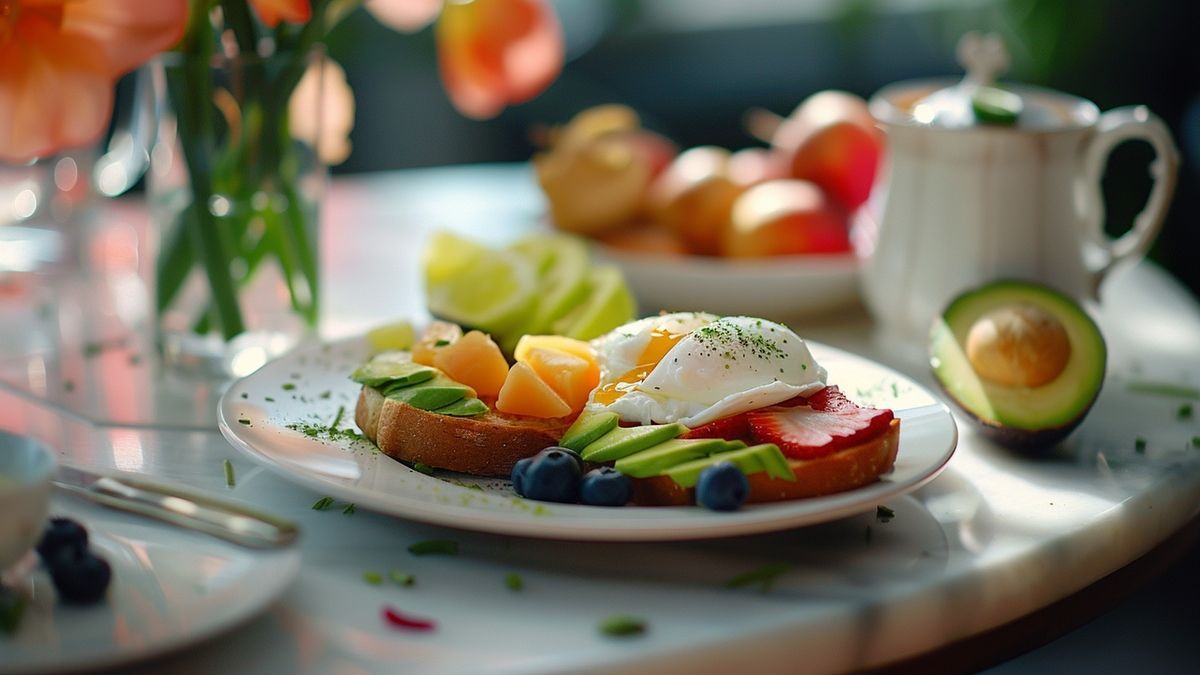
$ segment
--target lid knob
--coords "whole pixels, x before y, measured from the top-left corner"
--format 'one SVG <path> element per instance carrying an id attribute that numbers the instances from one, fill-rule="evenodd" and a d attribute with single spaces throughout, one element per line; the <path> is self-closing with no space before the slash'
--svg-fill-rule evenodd
<path id="1" fill-rule="evenodd" d="M 1010 64 L 1010 57 L 1000 34 L 971 31 L 963 35 L 957 44 L 956 53 L 958 62 L 966 71 L 966 81 L 972 82 L 980 86 L 987 86 L 993 84 L 999 76 L 1007 72 Z"/>

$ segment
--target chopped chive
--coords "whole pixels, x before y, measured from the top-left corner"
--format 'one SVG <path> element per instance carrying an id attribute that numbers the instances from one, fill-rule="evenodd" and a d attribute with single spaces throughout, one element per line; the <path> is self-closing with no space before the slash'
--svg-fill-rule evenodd
<path id="1" fill-rule="evenodd" d="M 434 468 L 427 464 L 419 462 L 415 462 L 411 468 L 416 471 L 423 474 L 432 476 L 434 473 Z"/>
<path id="2" fill-rule="evenodd" d="M 281 389 L 285 391 L 291 391 L 296 389 L 296 385 L 290 382 L 286 382 L 281 385 Z"/>
<path id="3" fill-rule="evenodd" d="M 1140 381 L 1138 382 L 1130 382 L 1126 387 L 1132 392 L 1198 400 L 1200 400 L 1200 390 L 1190 387 L 1158 382 Z"/>
<path id="4" fill-rule="evenodd" d="M 414 555 L 428 555 L 433 554 L 456 555 L 458 552 L 458 543 L 450 540 L 429 540 L 418 542 L 410 545 L 407 550 Z"/>
<path id="5" fill-rule="evenodd" d="M 365 582 L 372 585 L 378 585 L 382 584 L 383 578 L 380 573 L 373 571 L 364 571 L 362 577 Z"/>
<path id="6" fill-rule="evenodd" d="M 398 570 L 392 570 L 389 574 L 389 579 L 394 583 L 401 586 L 410 587 L 415 584 L 415 576 L 411 574 L 402 572 Z"/>
<path id="7" fill-rule="evenodd" d="M 505 576 L 505 586 L 509 589 L 515 591 L 522 590 L 524 585 L 522 577 L 515 573 L 510 573 Z"/>
<path id="8" fill-rule="evenodd" d="M 1189 403 L 1181 406 L 1177 411 L 1177 417 L 1180 419 L 1190 419 L 1193 415 L 1193 406 Z"/>
<path id="9" fill-rule="evenodd" d="M 249 398 L 249 394 L 247 392 L 243 392 L 241 395 L 242 400 L 243 399 L 247 399 Z"/>
<path id="10" fill-rule="evenodd" d="M 599 627 L 600 632 L 606 635 L 615 636 L 625 636 L 640 635 L 646 631 L 646 623 L 641 619 L 628 615 L 615 615 L 607 618 L 600 622 Z"/>
<path id="11" fill-rule="evenodd" d="M 332 391 L 330 390 L 325 390 L 319 394 L 319 398 L 324 399 L 329 399 L 332 395 Z"/>
<path id="12" fill-rule="evenodd" d="M 346 515 L 351 515 L 355 513 L 356 509 L 354 503 L 348 503 L 343 509 L 342 513 Z"/>
<path id="13" fill-rule="evenodd" d="M 240 418 L 239 417 L 238 422 L 243 425 L 250 426 L 252 423 L 250 419 L 246 418 Z"/>
<path id="14" fill-rule="evenodd" d="M 226 484 L 228 487 L 232 488 L 236 486 L 235 470 L 233 465 L 230 460 L 226 459 L 223 462 L 223 466 Z"/>
<path id="15" fill-rule="evenodd" d="M 334 504 L 334 499 L 326 496 L 321 498 L 313 504 L 311 508 L 312 510 L 323 511 L 327 509 Z"/>
<path id="16" fill-rule="evenodd" d="M 336 431 L 340 424 L 345 412 L 345 405 L 339 406 L 338 410 L 332 422 L 328 428 L 332 431 Z"/>
<path id="17" fill-rule="evenodd" d="M 787 563 L 771 563 L 735 576 L 723 583 L 725 588 L 739 588 L 759 584 L 762 592 L 767 592 L 778 577 L 792 570 L 792 565 Z"/>
<path id="18" fill-rule="evenodd" d="M 882 523 L 886 523 L 895 517 L 895 512 L 888 507 L 881 505 L 877 505 L 876 520 Z"/>
<path id="19" fill-rule="evenodd" d="M 1141 437 L 1137 437 L 1135 440 L 1135 451 L 1139 453 L 1144 453 L 1147 445 L 1147 441 Z"/>
<path id="20" fill-rule="evenodd" d="M 444 339 L 438 339 L 434 344 L 435 347 L 441 347 L 449 345 L 451 341 Z"/>
<path id="21" fill-rule="evenodd" d="M 265 399 L 266 402 L 275 402 L 275 399 L 272 397 L 267 396 Z"/>

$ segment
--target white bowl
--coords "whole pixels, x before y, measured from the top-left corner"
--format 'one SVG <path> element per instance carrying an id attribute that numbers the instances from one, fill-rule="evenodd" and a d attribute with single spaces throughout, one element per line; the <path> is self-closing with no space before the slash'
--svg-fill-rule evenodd
<path id="1" fill-rule="evenodd" d="M 53 455 L 41 443 L 29 438 L 0 430 L 0 572 L 8 568 L 33 548 L 43 533 L 48 509 L 51 481 L 56 465 Z"/>
<path id="2" fill-rule="evenodd" d="M 859 298 L 859 260 L 853 253 L 793 256 L 738 260 L 696 256 L 669 256 L 625 251 L 595 243 L 592 250 L 598 260 L 615 264 L 622 269 L 643 314 L 661 311 L 704 311 L 720 314 L 746 315 L 781 321 L 823 313 L 855 304 Z"/>

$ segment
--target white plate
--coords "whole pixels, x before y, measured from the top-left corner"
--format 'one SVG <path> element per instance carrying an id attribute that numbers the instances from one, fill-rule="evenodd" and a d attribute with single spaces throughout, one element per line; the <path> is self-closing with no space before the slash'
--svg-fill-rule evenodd
<path id="1" fill-rule="evenodd" d="M 439 477 L 426 476 L 378 452 L 372 443 L 319 431 L 340 418 L 341 429 L 354 429 L 353 414 L 359 387 L 347 377 L 366 358 L 365 340 L 359 338 L 301 349 L 277 359 L 250 376 L 234 383 L 219 403 L 219 427 L 229 441 L 247 455 L 293 481 L 364 508 L 404 518 L 477 531 L 561 539 L 627 541 L 699 539 L 764 532 L 816 523 L 875 509 L 878 504 L 919 487 L 936 476 L 952 454 L 957 440 L 956 426 L 947 408 L 914 382 L 882 366 L 837 349 L 810 343 L 816 357 L 829 371 L 832 380 L 856 401 L 892 407 L 902 421 L 899 452 L 894 471 L 879 482 L 856 490 L 818 498 L 749 506 L 732 513 L 718 513 L 699 507 L 638 507 L 610 508 L 536 502 L 517 498 L 507 480 L 439 473 Z"/>
<path id="2" fill-rule="evenodd" d="M 52 501 L 51 514 L 76 518 L 88 528 L 92 548 L 110 563 L 114 573 L 106 601 L 91 607 L 73 607 L 55 603 L 52 583 L 45 571 L 38 570 L 28 581 L 32 599 L 14 636 L 0 635 L 0 671 L 7 673 L 67 672 L 82 669 L 109 668 L 155 656 L 199 641 L 233 627 L 267 608 L 291 583 L 301 566 L 299 548 L 268 552 L 249 550 L 200 534 L 68 499 Z"/>
<path id="3" fill-rule="evenodd" d="M 824 255 L 791 256 L 750 260 L 731 260 L 699 256 L 666 256 L 624 251 L 596 243 L 591 247 L 598 260 L 614 263 L 621 268 L 644 312 L 705 310 L 716 314 L 745 315 L 780 320 L 817 314 L 853 305 L 859 298 L 859 259 L 852 253 Z"/>

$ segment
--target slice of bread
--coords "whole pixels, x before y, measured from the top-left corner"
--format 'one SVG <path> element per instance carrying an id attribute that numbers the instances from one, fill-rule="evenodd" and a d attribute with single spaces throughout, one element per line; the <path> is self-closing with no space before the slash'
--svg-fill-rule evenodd
<path id="1" fill-rule="evenodd" d="M 355 410 L 355 421 L 366 437 L 373 441 L 385 454 L 402 461 L 423 463 L 436 468 L 482 476 L 510 476 L 513 465 L 518 461 L 556 444 L 573 421 L 573 417 L 546 419 L 507 415 L 494 410 L 494 401 L 485 400 L 493 410 L 473 417 L 455 417 L 422 410 L 396 400 L 386 398 L 372 387 L 363 387 Z"/>
<path id="2" fill-rule="evenodd" d="M 769 477 L 764 471 L 747 475 L 750 488 L 747 503 L 756 503 L 815 497 L 854 489 L 874 482 L 882 475 L 892 470 L 898 449 L 900 421 L 894 418 L 883 433 L 861 444 L 846 448 L 821 458 L 805 460 L 789 459 L 788 463 L 796 478 L 795 482 Z M 634 480 L 633 503 L 657 506 L 695 504 L 694 488 L 684 488 L 665 475 Z"/>

